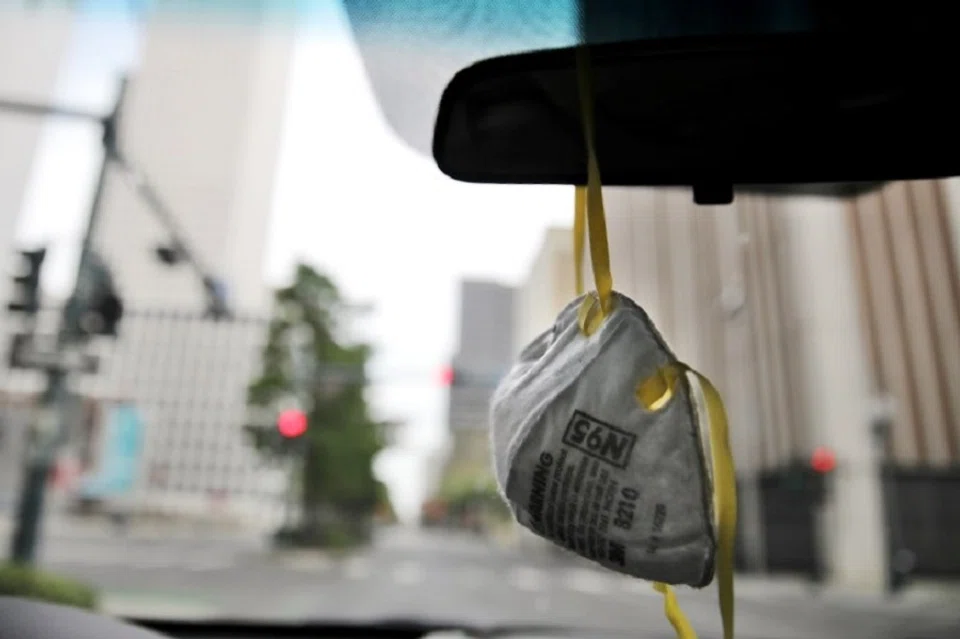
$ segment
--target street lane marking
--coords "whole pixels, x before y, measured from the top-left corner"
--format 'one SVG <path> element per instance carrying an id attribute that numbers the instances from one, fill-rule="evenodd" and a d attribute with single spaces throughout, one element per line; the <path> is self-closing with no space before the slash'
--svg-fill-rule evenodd
<path id="1" fill-rule="evenodd" d="M 49 567 L 64 566 L 81 566 L 97 568 L 106 568 L 123 567 L 142 570 L 169 568 L 174 568 L 197 572 L 224 570 L 233 566 L 235 562 L 233 557 L 216 556 L 172 557 L 158 557 L 154 555 L 139 555 L 131 556 L 125 553 L 106 554 L 102 553 L 94 553 L 89 555 L 75 556 L 55 556 L 43 559 L 42 564 Z"/>
<path id="2" fill-rule="evenodd" d="M 362 558 L 350 558 L 344 564 L 344 575 L 349 579 L 357 580 L 364 579 L 370 576 L 370 569 L 369 562 Z"/>
<path id="3" fill-rule="evenodd" d="M 566 586 L 571 589 L 586 594 L 600 595 L 608 591 L 609 580 L 604 576 L 594 571 L 586 569 L 576 569 L 568 572 L 564 581 Z"/>
<path id="4" fill-rule="evenodd" d="M 394 569 L 393 578 L 398 584 L 410 585 L 418 583 L 423 580 L 423 572 L 421 567 L 418 562 L 412 561 L 408 561 L 399 565 Z"/>
<path id="5" fill-rule="evenodd" d="M 128 565 L 130 561 L 125 553 L 110 549 L 92 549 L 86 552 L 54 552 L 41 554 L 43 564 L 60 565 L 86 565 L 108 567 L 119 565 Z"/>
<path id="6" fill-rule="evenodd" d="M 122 558 L 110 557 L 106 557 L 99 559 L 86 557 L 68 556 L 53 556 L 49 557 L 43 557 L 40 561 L 41 565 L 51 568 L 59 566 L 83 566 L 106 567 L 112 567 L 121 564 L 127 564 L 126 560 Z"/>
<path id="7" fill-rule="evenodd" d="M 535 603 L 535 608 L 538 612 L 543 613 L 548 611 L 550 606 L 550 598 L 544 595 L 541 595 L 536 598 Z"/>
<path id="8" fill-rule="evenodd" d="M 282 562 L 285 568 L 300 572 L 324 572 L 332 567 L 332 562 L 328 557 L 321 555 L 301 555 L 297 556 L 284 558 Z"/>
<path id="9" fill-rule="evenodd" d="M 457 578 L 458 584 L 466 588 L 478 588 L 482 586 L 485 580 L 485 574 L 482 570 L 476 569 L 468 569 L 458 573 Z"/>
<path id="10" fill-rule="evenodd" d="M 198 557 L 188 562 L 186 565 L 187 570 L 199 572 L 204 572 L 222 570 L 232 567 L 234 562 L 229 558 L 225 557 Z"/>
<path id="11" fill-rule="evenodd" d="M 534 568 L 521 566 L 511 570 L 508 576 L 509 582 L 517 589 L 531 592 L 544 590 L 546 586 L 546 581 L 545 577 L 541 571 Z"/>
<path id="12" fill-rule="evenodd" d="M 378 536 L 376 541 L 378 546 L 385 549 L 414 549 L 418 548 L 429 547 L 429 544 L 425 542 L 423 537 L 414 530 L 400 528 L 388 531 L 382 531 Z"/>
<path id="13" fill-rule="evenodd" d="M 127 563 L 130 567 L 141 569 L 157 569 L 177 566 L 182 564 L 169 558 L 159 558 L 146 555 L 131 558 Z"/>

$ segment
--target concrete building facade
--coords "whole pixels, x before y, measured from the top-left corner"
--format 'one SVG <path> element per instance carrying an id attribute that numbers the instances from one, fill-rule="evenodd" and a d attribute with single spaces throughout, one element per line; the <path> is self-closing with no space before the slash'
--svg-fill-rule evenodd
<path id="1" fill-rule="evenodd" d="M 527 277 L 517 288 L 515 295 L 515 312 L 513 342 L 513 353 L 516 357 L 524 347 L 543 332 L 551 327 L 560 311 L 576 296 L 573 266 L 573 247 L 572 234 L 570 228 L 550 228 L 546 232 L 542 243 L 531 264 Z"/>
<path id="2" fill-rule="evenodd" d="M 461 282 L 460 296 L 459 343 L 451 364 L 459 377 L 449 389 L 448 418 L 451 440 L 449 455 L 443 475 L 462 474 L 490 475 L 490 463 L 488 437 L 488 419 L 489 401 L 498 378 L 508 369 L 512 360 L 514 317 L 514 288 L 494 282 L 471 280 Z"/>
<path id="3" fill-rule="evenodd" d="M 856 199 L 739 195 L 731 207 L 697 207 L 687 190 L 605 188 L 614 287 L 642 304 L 680 358 L 708 375 L 723 392 L 732 424 L 731 434 L 741 486 L 741 550 L 747 568 L 768 569 L 778 550 L 771 520 L 772 477 L 807 459 L 818 446 L 832 450 L 838 462 L 823 503 L 807 508 L 810 520 L 809 552 L 816 555 L 819 577 L 856 589 L 879 589 L 887 585 L 893 530 L 903 526 L 904 514 L 890 516 L 891 491 L 879 469 L 894 466 L 903 473 L 922 472 L 949 479 L 960 461 L 957 455 L 960 342 L 960 291 L 957 280 L 955 185 L 943 182 L 896 183 Z M 541 255 L 518 295 L 518 307 L 542 325 L 573 292 L 572 251 L 566 265 L 552 265 Z M 569 289 L 553 300 L 543 272 L 569 272 Z M 544 245 L 573 246 L 569 231 L 551 230 Z M 920 554 L 937 552 L 935 544 L 923 551 L 907 530 L 905 545 Z M 879 423 L 890 423 L 890 438 L 884 445 L 875 435 Z M 925 489 L 927 502 L 944 489 L 931 482 Z M 800 524 L 783 520 L 786 534 L 796 535 Z M 906 494 L 906 484 L 894 482 L 893 492 Z M 520 318 L 518 331 L 534 332 Z"/>

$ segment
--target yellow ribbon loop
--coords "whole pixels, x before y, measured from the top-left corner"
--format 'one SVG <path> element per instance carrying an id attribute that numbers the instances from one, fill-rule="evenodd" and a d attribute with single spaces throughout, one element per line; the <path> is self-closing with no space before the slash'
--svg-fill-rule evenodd
<path id="1" fill-rule="evenodd" d="M 717 520 L 717 573 L 719 600 L 725 639 L 734 639 L 733 560 L 737 513 L 736 479 L 728 438 L 728 422 L 721 396 L 709 379 L 686 365 L 678 362 L 665 367 L 650 379 L 642 381 L 636 388 L 636 397 L 647 410 L 660 410 L 671 400 L 677 383 L 686 372 L 696 376 L 703 393 L 709 425 L 713 477 L 714 509 Z M 588 50 L 583 46 L 577 49 L 578 83 L 587 156 L 587 185 L 575 189 L 574 250 L 575 285 L 578 297 L 584 292 L 583 267 L 587 232 L 597 294 L 587 296 L 578 312 L 579 327 L 588 337 L 597 330 L 611 310 L 613 287 L 599 167 L 596 154 L 593 101 Z M 654 588 L 664 595 L 665 613 L 679 639 L 696 639 L 696 634 L 680 607 L 673 589 L 668 584 L 654 583 Z"/>
<path id="2" fill-rule="evenodd" d="M 725 639 L 734 639 L 734 597 L 733 578 L 737 507 L 736 479 L 732 453 L 729 443 L 729 427 L 725 408 L 720 393 L 708 378 L 685 364 L 678 362 L 664 367 L 649 378 L 638 383 L 635 393 L 638 401 L 649 410 L 660 410 L 668 403 L 675 393 L 674 389 L 683 374 L 690 373 L 696 377 L 703 392 L 709 426 L 713 481 L 714 508 L 717 515 L 717 537 L 718 543 L 716 572 L 718 583 L 719 602 Z M 676 631 L 678 639 L 695 639 L 696 635 L 687 622 L 669 585 L 656 583 L 654 587 L 665 596 L 665 613 Z"/>
<path id="3" fill-rule="evenodd" d="M 582 186 L 575 186 L 575 193 L 574 221 L 573 232 L 574 245 L 573 249 L 575 282 L 575 291 L 577 296 L 584 295 L 583 262 L 585 245 L 586 223 L 586 189 Z"/>
<path id="4" fill-rule="evenodd" d="M 725 639 L 734 639 L 734 559 L 737 511 L 736 475 L 729 443 L 729 429 L 726 411 L 720 393 L 707 377 L 687 367 L 685 368 L 697 377 L 703 391 L 709 424 L 714 487 L 714 505 L 718 522 L 718 547 L 716 572 L 718 581 L 718 594 Z"/>
<path id="5" fill-rule="evenodd" d="M 636 398 L 647 410 L 656 411 L 661 409 L 668 404 L 674 393 L 674 387 L 679 379 L 680 369 L 674 366 L 669 366 L 663 368 L 646 380 L 637 385 L 636 392 Z"/>
<path id="6" fill-rule="evenodd" d="M 599 328 L 602 324 L 604 317 L 599 299 L 595 293 L 592 293 L 584 299 L 578 310 L 578 325 L 582 333 L 587 336 L 593 335 Z"/>
<path id="7" fill-rule="evenodd" d="M 653 588 L 664 595 L 664 613 L 670 623 L 674 629 L 678 639 L 697 639 L 697 635 L 680 606 L 675 593 L 669 585 L 659 582 L 654 582 Z"/>
<path id="8" fill-rule="evenodd" d="M 600 301 L 601 312 L 605 316 L 609 313 L 613 288 L 599 166 L 596 155 L 593 125 L 594 123 L 592 90 L 590 81 L 589 60 L 586 47 L 579 47 L 577 54 L 578 82 L 587 155 L 588 176 L 585 200 L 585 210 L 586 225 L 589 232 L 589 246 L 597 293 Z M 580 247 L 580 256 L 584 245 L 582 222 L 578 240 L 576 231 L 577 221 L 575 217 L 575 247 Z M 578 208 L 581 196 L 577 195 Z"/>

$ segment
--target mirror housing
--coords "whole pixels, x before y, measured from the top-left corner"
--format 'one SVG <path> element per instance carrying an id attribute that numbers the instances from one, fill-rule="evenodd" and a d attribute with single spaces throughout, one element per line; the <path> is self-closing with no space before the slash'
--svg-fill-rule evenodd
<path id="1" fill-rule="evenodd" d="M 679 38 L 604 44 L 590 47 L 597 153 L 605 186 L 691 186 L 698 203 L 731 202 L 734 189 L 754 192 L 856 195 L 890 180 L 940 178 L 960 174 L 960 95 L 953 91 L 948 75 L 953 48 L 945 37 L 852 37 L 848 34 L 781 34 L 757 36 Z M 480 183 L 583 185 L 586 181 L 586 156 L 580 113 L 575 47 L 492 58 L 463 69 L 449 83 L 440 102 L 433 140 L 433 155 L 441 171 L 456 180 Z"/>

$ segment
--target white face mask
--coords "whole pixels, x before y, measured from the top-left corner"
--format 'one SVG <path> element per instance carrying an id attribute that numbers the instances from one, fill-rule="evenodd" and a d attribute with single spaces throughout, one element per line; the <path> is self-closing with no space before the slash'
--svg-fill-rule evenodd
<path id="1" fill-rule="evenodd" d="M 628 298 L 613 291 L 599 165 L 593 138 L 593 110 L 588 47 L 577 47 L 577 65 L 586 150 L 587 185 L 575 188 L 574 263 L 577 291 L 583 291 L 583 256 L 588 234 L 596 291 L 569 304 L 552 328 L 528 346 L 493 396 L 491 410 L 492 449 L 498 486 L 518 521 L 534 532 L 612 570 L 652 581 L 664 598 L 664 610 L 679 639 L 696 639 L 696 634 L 679 605 L 671 584 L 707 586 L 716 570 L 724 639 L 734 638 L 733 554 L 737 512 L 735 472 L 728 443 L 727 420 L 721 395 L 707 378 L 677 361 L 643 310 Z M 709 443 L 696 412 L 686 373 L 698 378 L 709 423 Z"/>
<path id="2" fill-rule="evenodd" d="M 615 571 L 652 581 L 703 587 L 713 579 L 717 538 L 709 460 L 710 450 L 698 419 L 690 387 L 678 363 L 643 310 L 627 297 L 614 293 L 608 314 L 587 337 L 578 320 L 585 297 L 572 302 L 559 316 L 555 326 L 528 345 L 494 394 L 491 409 L 492 445 L 497 482 L 519 523 L 541 536 Z"/>

